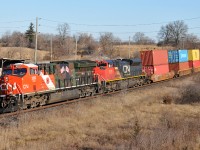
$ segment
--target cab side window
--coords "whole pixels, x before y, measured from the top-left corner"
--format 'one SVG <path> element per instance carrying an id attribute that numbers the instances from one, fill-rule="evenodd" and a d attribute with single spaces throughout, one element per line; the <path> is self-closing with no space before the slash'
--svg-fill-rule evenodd
<path id="1" fill-rule="evenodd" d="M 37 73 L 37 69 L 31 68 L 30 69 L 30 75 L 38 74 Z"/>

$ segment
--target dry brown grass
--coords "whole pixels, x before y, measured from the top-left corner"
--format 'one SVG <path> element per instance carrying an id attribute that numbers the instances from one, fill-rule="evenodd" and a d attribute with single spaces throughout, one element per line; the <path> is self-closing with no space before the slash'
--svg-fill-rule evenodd
<path id="1" fill-rule="evenodd" d="M 130 51 L 130 55 L 131 57 L 135 57 L 139 56 L 138 52 L 144 50 L 152 50 L 157 49 L 155 50 L 170 49 L 175 49 L 172 47 L 167 46 L 163 47 L 159 47 L 155 45 L 129 45 L 131 46 L 127 45 L 118 45 L 120 46 L 115 46 L 115 51 L 113 53 L 114 56 L 118 56 L 124 58 L 128 58 L 129 56 L 129 49 Z"/>
<path id="2" fill-rule="evenodd" d="M 192 149 L 196 150 L 200 148 L 200 104 L 196 103 L 195 105 L 181 104 L 175 104 L 167 105 L 163 104 L 162 99 L 166 94 L 179 95 L 181 84 L 194 82 L 192 77 L 185 82 L 173 82 L 173 86 L 172 88 L 171 83 L 154 87 L 153 89 L 149 88 L 144 91 L 134 91 L 131 93 L 126 92 L 126 90 L 115 96 L 109 96 L 92 100 L 52 109 L 40 112 L 37 112 L 29 114 L 23 114 L 18 117 L 10 119 L 9 120 L 5 118 L 0 121 L 1 125 L 1 131 L 0 138 L 1 142 L 0 149 L 31 149 L 40 149 L 44 150 L 55 149 L 120 149 L 133 149 L 156 150 L 165 149 L 163 150 L 174 149 Z"/>
<path id="3" fill-rule="evenodd" d="M 129 56 L 129 48 L 130 50 L 130 54 L 131 58 L 134 57 L 138 57 L 139 55 L 139 53 L 138 52 L 142 50 L 163 49 L 174 49 L 171 47 L 159 47 L 155 45 L 131 45 L 130 47 L 127 45 L 118 45 L 120 46 L 115 46 L 114 50 L 112 54 L 112 58 L 128 58 Z M 34 62 L 34 54 L 35 50 L 33 49 L 21 47 L 0 47 L 0 52 L 1 58 L 3 57 L 17 59 L 30 59 L 30 61 Z M 59 61 L 60 60 L 68 59 L 66 60 L 75 59 L 89 59 L 93 60 L 104 59 L 105 57 L 106 56 L 101 56 L 99 51 L 97 51 L 92 55 L 82 55 L 84 56 L 79 55 L 75 56 L 76 55 L 67 55 L 63 54 L 63 55 L 59 57 Z M 50 55 L 49 51 L 39 50 L 37 52 L 37 60 L 40 61 L 46 60 L 50 60 Z M 105 58 L 108 59 L 110 58 Z"/>
<path id="4" fill-rule="evenodd" d="M 20 59 L 30 59 L 28 60 L 34 61 L 34 49 L 19 47 L 0 47 L 0 52 L 1 58 L 5 58 L 3 57 L 7 58 Z M 48 54 L 48 52 L 46 51 L 38 50 L 37 53 L 37 58 L 39 61 L 43 60 L 44 56 Z"/>

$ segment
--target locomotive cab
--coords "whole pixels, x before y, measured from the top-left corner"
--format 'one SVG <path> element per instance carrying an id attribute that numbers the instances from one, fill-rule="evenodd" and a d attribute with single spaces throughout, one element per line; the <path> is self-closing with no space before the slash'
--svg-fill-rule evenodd
<path id="1" fill-rule="evenodd" d="M 30 64 L 19 63 L 15 64 L 12 64 L 9 66 L 3 69 L 3 71 L 1 81 L 1 91 L 2 91 L 1 95 L 12 95 L 28 93 L 29 94 L 37 92 L 49 90 L 51 89 L 55 89 L 54 80 L 55 80 L 52 74 L 48 74 L 47 72 L 43 69 L 39 71 L 38 70 L 38 65 Z M 46 72 L 44 73 L 43 73 L 44 71 Z"/>
<path id="2" fill-rule="evenodd" d="M 113 62 L 105 61 L 97 61 L 97 67 L 94 68 L 94 73 L 98 75 L 99 79 L 99 81 L 107 81 L 111 80 L 120 79 L 121 77 L 120 72 L 119 74 L 118 68 L 114 67 L 112 63 Z"/>
<path id="3" fill-rule="evenodd" d="M 12 75 L 22 77 L 25 75 L 26 75 L 27 71 L 27 69 L 25 68 L 17 68 L 13 69 L 5 69 L 2 73 L 3 76 L 8 75 Z"/>
<path id="4" fill-rule="evenodd" d="M 22 94 L 25 92 L 31 92 L 32 89 L 28 82 L 31 78 L 31 80 L 36 82 L 36 81 L 38 74 L 38 67 L 35 65 L 31 64 L 15 63 L 17 64 L 12 64 L 3 69 L 1 80 L 1 95 L 9 95 Z"/>
<path id="5" fill-rule="evenodd" d="M 1 110 L 8 111 L 12 111 L 8 108 L 19 108 L 18 106 L 23 107 L 21 108 L 35 107 L 39 105 L 43 105 L 48 98 L 44 95 L 41 93 L 47 92 L 51 90 L 55 90 L 55 79 L 53 75 L 54 74 L 48 74 L 44 69 L 44 67 L 42 70 L 38 71 L 38 65 L 30 64 L 19 63 L 15 63 L 3 68 L 3 70 L 0 82 L 1 93 L 0 94 L 0 104 Z M 42 96 L 44 97 L 40 99 L 41 95 Z"/>

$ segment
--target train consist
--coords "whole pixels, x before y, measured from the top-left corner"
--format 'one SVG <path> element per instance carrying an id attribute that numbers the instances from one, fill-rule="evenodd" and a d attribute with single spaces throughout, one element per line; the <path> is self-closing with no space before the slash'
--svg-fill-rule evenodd
<path id="1" fill-rule="evenodd" d="M 200 61 L 199 50 L 195 49 L 196 50 L 155 50 L 141 51 L 141 59 L 138 58 L 134 59 L 126 59 L 108 60 L 94 61 L 86 60 L 54 61 L 47 63 L 40 63 L 36 64 L 24 63 L 24 61 L 10 61 L 10 63 L 6 63 L 3 68 L 0 80 L 0 113 L 12 112 L 21 109 L 27 109 L 45 105 L 67 100 L 71 100 L 84 97 L 91 96 L 97 94 L 124 89 L 132 87 L 141 86 L 147 83 L 155 82 L 189 74 L 200 71 Z"/>

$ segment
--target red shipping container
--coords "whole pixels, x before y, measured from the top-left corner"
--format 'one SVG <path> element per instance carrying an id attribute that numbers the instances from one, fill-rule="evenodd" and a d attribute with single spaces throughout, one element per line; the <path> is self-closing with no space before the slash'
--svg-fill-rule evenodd
<path id="1" fill-rule="evenodd" d="M 194 61 L 189 61 L 189 67 L 191 68 L 194 67 L 192 68 L 196 68 L 200 67 L 200 60 L 196 60 Z"/>
<path id="2" fill-rule="evenodd" d="M 142 68 L 143 72 L 147 74 L 147 76 L 150 76 L 155 73 L 154 72 L 153 66 L 143 66 Z"/>
<path id="3" fill-rule="evenodd" d="M 189 66 L 189 62 L 181 62 L 179 63 L 175 63 L 169 64 L 169 71 L 172 72 L 170 71 L 175 71 L 175 73 L 179 71 L 180 70 L 186 70 L 192 67 Z"/>
<path id="4" fill-rule="evenodd" d="M 144 72 L 149 76 L 153 74 L 160 75 L 165 74 L 169 72 L 169 65 L 167 64 L 165 65 L 161 65 L 147 66 L 143 66 L 143 72 Z"/>
<path id="5" fill-rule="evenodd" d="M 140 52 L 141 56 L 142 64 L 144 66 L 160 65 L 164 65 L 168 64 L 168 51 L 166 50 L 149 50 L 147 51 L 142 51 Z"/>

